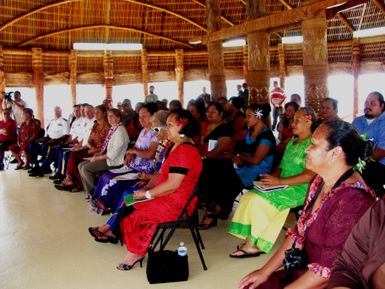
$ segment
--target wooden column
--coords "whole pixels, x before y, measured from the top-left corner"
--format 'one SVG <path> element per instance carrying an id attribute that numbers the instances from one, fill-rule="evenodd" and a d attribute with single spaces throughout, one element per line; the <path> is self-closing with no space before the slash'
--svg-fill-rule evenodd
<path id="1" fill-rule="evenodd" d="M 1 115 L 3 108 L 2 104 L 3 96 L 3 92 L 5 91 L 6 85 L 5 80 L 4 61 L 4 55 L 2 46 L 0 44 L 0 120 L 3 118 L 2 113 Z"/>
<path id="2" fill-rule="evenodd" d="M 103 62 L 104 66 L 104 74 L 105 82 L 106 94 L 106 98 L 112 100 L 112 87 L 114 74 L 113 71 L 113 61 L 112 52 L 110 51 L 105 51 L 104 56 Z"/>
<path id="3" fill-rule="evenodd" d="M 352 68 L 354 80 L 354 92 L 353 113 L 353 118 L 356 118 L 359 112 L 359 89 L 358 80 L 360 73 L 360 47 L 359 40 L 354 40 L 353 44 L 352 57 Z"/>
<path id="4" fill-rule="evenodd" d="M 142 49 L 141 54 L 141 65 L 142 81 L 144 89 L 144 96 L 148 95 L 148 84 L 149 80 L 148 65 L 148 60 L 147 53 L 146 49 Z"/>
<path id="5" fill-rule="evenodd" d="M 208 52 L 208 60 L 209 78 L 211 86 L 211 97 L 214 102 L 219 98 L 227 95 L 226 86 L 226 82 L 224 70 L 224 57 L 223 52 L 222 41 L 211 41 L 207 44 Z M 219 30 L 221 27 L 220 0 L 206 0 L 206 15 L 208 32 L 210 33 Z"/>
<path id="6" fill-rule="evenodd" d="M 320 107 L 320 103 L 322 99 L 328 96 L 327 80 L 328 72 L 328 54 L 327 50 L 326 21 L 326 15 L 325 11 L 321 11 L 318 16 L 312 19 L 304 20 L 302 23 L 302 32 L 304 41 L 303 44 L 303 67 L 305 86 L 305 104 L 313 108 L 318 114 Z"/>
<path id="7" fill-rule="evenodd" d="M 243 77 L 246 83 L 250 82 L 249 81 L 248 66 L 248 46 L 246 45 L 244 46 L 243 47 Z"/>
<path id="8" fill-rule="evenodd" d="M 175 59 L 176 65 L 175 67 L 176 79 L 178 90 L 178 98 L 179 100 L 182 104 L 183 106 L 184 100 L 184 53 L 183 49 L 176 49 L 175 52 Z"/>
<path id="9" fill-rule="evenodd" d="M 77 55 L 75 50 L 71 50 L 71 52 L 69 56 L 69 60 L 70 80 L 70 86 L 71 90 L 72 102 L 73 105 L 77 104 L 77 59 Z"/>
<path id="10" fill-rule="evenodd" d="M 279 67 L 279 71 L 280 87 L 283 89 L 285 89 L 285 81 L 286 73 L 285 56 L 284 45 L 282 44 L 278 44 L 278 53 Z"/>
<path id="11" fill-rule="evenodd" d="M 44 127 L 44 81 L 43 64 L 43 60 L 42 49 L 40 48 L 32 48 L 32 62 L 33 78 L 33 82 L 34 84 L 37 103 L 37 107 L 36 118 L 40 120 L 41 122 L 42 127 Z"/>
<path id="12" fill-rule="evenodd" d="M 258 32 L 247 33 L 248 51 L 248 71 L 249 99 L 249 103 L 257 102 L 258 103 L 269 103 L 270 70 L 269 43 L 269 33 L 266 31 L 258 31 Z M 266 4 L 266 0 L 255 1 L 253 0 L 246 0 L 246 6 L 247 20 L 257 19 L 258 18 L 267 15 Z"/>

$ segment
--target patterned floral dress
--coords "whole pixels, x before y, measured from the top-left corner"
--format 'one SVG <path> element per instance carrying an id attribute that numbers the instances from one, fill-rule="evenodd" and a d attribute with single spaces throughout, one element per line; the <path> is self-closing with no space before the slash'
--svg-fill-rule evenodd
<path id="1" fill-rule="evenodd" d="M 230 226 L 230 234 L 243 239 L 249 238 L 252 244 L 256 244 L 258 248 L 266 253 L 270 251 L 278 236 L 290 211 L 290 208 L 294 208 L 298 206 L 303 205 L 307 190 L 309 184 L 304 184 L 296 186 L 288 186 L 287 188 L 270 192 L 262 192 L 255 189 L 250 191 L 243 195 L 237 208 Z M 282 160 L 280 164 L 281 172 L 280 177 L 284 178 L 299 175 L 304 171 L 306 163 L 306 155 L 305 150 L 310 145 L 311 137 L 297 144 L 294 143 L 296 139 L 294 138 L 289 141 Z"/>
<path id="2" fill-rule="evenodd" d="M 176 173 L 185 175 L 181 185 L 177 190 L 172 193 L 133 205 L 135 209 L 130 215 L 123 219 L 121 226 L 122 237 L 128 251 L 145 256 L 158 224 L 164 222 L 175 221 L 178 217 L 187 201 L 197 184 L 202 167 L 202 161 L 197 149 L 193 145 L 187 144 L 182 144 L 176 147 L 168 156 L 166 152 L 166 158 L 160 170 L 160 174 L 156 186 L 168 180 L 168 173 Z M 192 213 L 196 203 L 196 197 L 191 203 L 187 212 Z"/>

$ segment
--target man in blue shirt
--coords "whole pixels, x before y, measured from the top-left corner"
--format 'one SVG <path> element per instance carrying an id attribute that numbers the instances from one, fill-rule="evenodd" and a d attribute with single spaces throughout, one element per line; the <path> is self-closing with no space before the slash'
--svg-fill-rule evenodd
<path id="1" fill-rule="evenodd" d="M 367 97 L 365 102 L 364 115 L 355 119 L 352 123 L 362 136 L 366 134 L 366 139 L 374 141 L 374 148 L 373 157 L 377 162 L 368 162 L 362 175 L 366 183 L 375 191 L 378 196 L 381 196 L 385 194 L 385 120 L 385 104 L 383 95 L 380 93 L 375 91 L 370 93 Z"/>

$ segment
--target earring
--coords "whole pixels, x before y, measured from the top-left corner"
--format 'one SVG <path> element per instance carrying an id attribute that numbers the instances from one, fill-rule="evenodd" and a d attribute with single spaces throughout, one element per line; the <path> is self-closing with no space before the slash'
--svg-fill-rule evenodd
<path id="1" fill-rule="evenodd" d="M 184 134 L 179 134 L 179 137 L 183 139 L 185 136 Z"/>

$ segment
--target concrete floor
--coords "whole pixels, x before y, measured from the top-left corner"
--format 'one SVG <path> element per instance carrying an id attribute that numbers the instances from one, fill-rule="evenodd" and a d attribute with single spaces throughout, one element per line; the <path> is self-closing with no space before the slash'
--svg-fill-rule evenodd
<path id="1" fill-rule="evenodd" d="M 228 258 L 228 255 L 240 241 L 227 233 L 228 221 L 221 221 L 218 226 L 202 232 L 202 237 L 206 247 L 203 252 L 208 268 L 207 272 L 203 270 L 189 231 L 179 230 L 168 245 L 168 249 L 176 249 L 179 242 L 184 241 L 188 247 L 190 272 L 189 280 L 185 282 L 151 285 L 147 282 L 145 270 L 146 260 L 142 269 L 138 265 L 131 271 L 118 271 L 115 267 L 125 256 L 125 248 L 118 245 L 97 243 L 88 235 L 87 227 L 103 224 L 109 216 L 100 216 L 90 212 L 83 193 L 70 193 L 56 190 L 48 178 L 28 178 L 26 171 L 17 171 L 11 166 L 8 171 L 0 171 L 0 289 L 59 289 L 63 288 L 86 289 L 125 288 L 224 288 L 236 288 L 238 281 L 247 273 L 263 264 L 271 255 L 263 255 L 257 258 L 239 259 Z M 278 243 L 282 242 L 283 234 L 282 232 Z"/>

